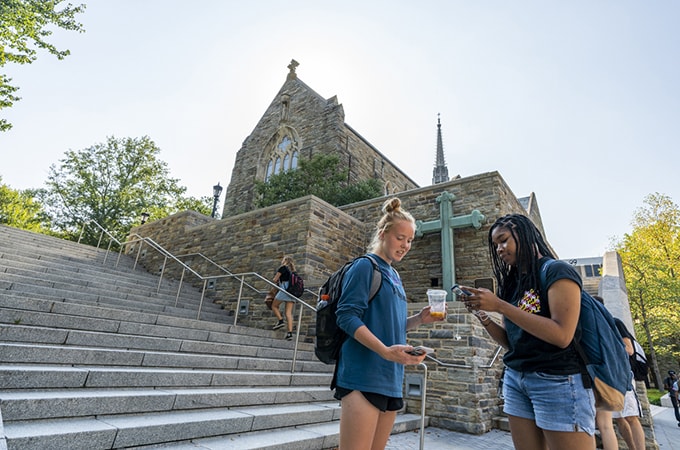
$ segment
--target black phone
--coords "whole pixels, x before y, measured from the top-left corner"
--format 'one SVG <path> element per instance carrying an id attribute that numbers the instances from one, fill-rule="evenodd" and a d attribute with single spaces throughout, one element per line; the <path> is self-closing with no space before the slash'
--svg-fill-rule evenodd
<path id="1" fill-rule="evenodd" d="M 416 346 L 412 351 L 408 351 L 406 352 L 412 355 L 419 356 L 423 354 L 429 354 L 434 352 L 434 349 L 428 347 L 422 346 Z"/>
<path id="2" fill-rule="evenodd" d="M 459 296 L 470 296 L 473 294 L 472 293 L 466 290 L 461 288 L 458 284 L 454 284 L 451 289 L 453 293 Z"/>

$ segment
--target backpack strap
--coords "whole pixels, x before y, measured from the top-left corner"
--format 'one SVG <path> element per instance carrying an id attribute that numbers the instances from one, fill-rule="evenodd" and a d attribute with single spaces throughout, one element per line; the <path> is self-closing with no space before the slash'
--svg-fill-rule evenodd
<path id="1" fill-rule="evenodd" d="M 373 268 L 373 276 L 369 293 L 369 303 L 374 299 L 378 292 L 382 284 L 382 273 L 379 268 L 377 261 L 370 255 L 367 254 L 363 256 L 371 261 Z"/>

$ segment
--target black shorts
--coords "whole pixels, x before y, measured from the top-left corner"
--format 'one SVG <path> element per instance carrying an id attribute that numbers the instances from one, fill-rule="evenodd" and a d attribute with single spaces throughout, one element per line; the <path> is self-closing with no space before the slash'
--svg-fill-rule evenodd
<path id="1" fill-rule="evenodd" d="M 363 396 L 374 406 L 382 412 L 391 411 L 397 411 L 403 409 L 403 398 L 390 397 L 380 394 L 360 391 Z M 339 400 L 353 391 L 339 386 L 336 386 L 334 397 Z"/>

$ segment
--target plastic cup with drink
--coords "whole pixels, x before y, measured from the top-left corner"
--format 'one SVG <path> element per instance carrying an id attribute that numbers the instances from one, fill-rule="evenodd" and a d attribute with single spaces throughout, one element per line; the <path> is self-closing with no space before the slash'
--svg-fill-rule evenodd
<path id="1" fill-rule="evenodd" d="M 427 289 L 428 302 L 430 306 L 430 315 L 434 318 L 444 318 L 446 315 L 446 299 L 447 293 L 445 290 L 433 289 Z"/>

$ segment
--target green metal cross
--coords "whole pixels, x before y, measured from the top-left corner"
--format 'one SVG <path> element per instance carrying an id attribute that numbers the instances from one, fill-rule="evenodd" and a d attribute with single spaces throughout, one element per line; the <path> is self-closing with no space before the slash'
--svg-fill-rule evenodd
<path id="1" fill-rule="evenodd" d="M 420 220 L 416 221 L 416 237 L 422 237 L 423 235 L 439 231 L 441 232 L 442 260 L 442 277 L 443 287 L 447 292 L 447 301 L 452 301 L 452 294 L 449 289 L 455 282 L 455 266 L 453 233 L 453 229 L 471 226 L 477 229 L 481 228 L 482 223 L 485 218 L 478 210 L 474 210 L 468 215 L 454 217 L 452 205 L 455 195 L 444 190 L 436 199 L 440 206 L 440 219 L 424 222 Z"/>

